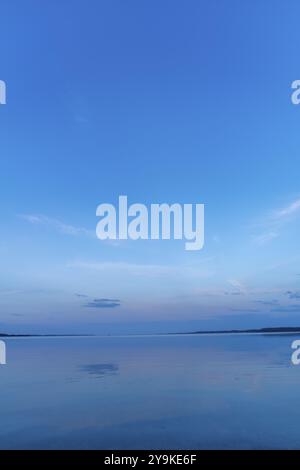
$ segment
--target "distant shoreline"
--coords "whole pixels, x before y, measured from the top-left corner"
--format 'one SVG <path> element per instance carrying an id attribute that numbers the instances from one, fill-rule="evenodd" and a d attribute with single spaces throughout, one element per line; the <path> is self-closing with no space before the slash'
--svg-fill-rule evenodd
<path id="1" fill-rule="evenodd" d="M 170 333 L 170 335 L 174 334 L 179 335 L 184 334 L 184 335 L 219 334 L 239 334 L 260 333 L 264 334 L 269 333 L 300 333 L 300 327 L 266 327 L 268 328 L 252 329 L 243 329 L 221 330 L 206 330 L 182 333 Z"/>
<path id="2" fill-rule="evenodd" d="M 26 338 L 35 337 L 39 338 L 48 337 L 81 337 L 83 336 L 88 337 L 92 337 L 96 335 L 88 334 L 8 334 L 0 333 L 0 338 Z"/>
<path id="3" fill-rule="evenodd" d="M 298 327 L 271 327 L 256 329 L 243 329 L 221 330 L 206 330 L 187 332 L 165 333 L 164 334 L 160 333 L 155 334 L 155 336 L 159 336 L 164 335 L 164 336 L 181 335 L 194 335 L 223 334 L 259 334 L 259 333 L 263 334 L 274 333 L 272 334 L 289 333 L 300 333 L 300 326 Z M 26 338 L 35 337 L 39 338 L 56 337 L 60 338 L 65 337 L 94 337 L 99 336 L 94 334 L 10 334 L 0 333 L 0 338 Z M 127 336 L 153 336 L 152 332 L 151 334 L 138 334 L 124 335 Z M 125 336 L 123 335 L 115 335 L 107 334 L 109 335 L 102 335 L 106 337 L 115 336 Z"/>

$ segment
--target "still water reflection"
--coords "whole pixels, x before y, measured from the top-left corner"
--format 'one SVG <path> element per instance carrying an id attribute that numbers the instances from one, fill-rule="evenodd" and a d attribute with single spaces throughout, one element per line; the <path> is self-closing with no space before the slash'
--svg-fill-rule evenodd
<path id="1" fill-rule="evenodd" d="M 7 340 L 7 366 L 0 366 L 0 448 L 107 449 L 155 449 L 300 448 L 300 410 L 299 406 L 300 366 L 291 365 L 291 343 L 296 338 L 288 335 L 218 335 L 210 336 L 96 337 L 86 338 L 23 338 Z"/>

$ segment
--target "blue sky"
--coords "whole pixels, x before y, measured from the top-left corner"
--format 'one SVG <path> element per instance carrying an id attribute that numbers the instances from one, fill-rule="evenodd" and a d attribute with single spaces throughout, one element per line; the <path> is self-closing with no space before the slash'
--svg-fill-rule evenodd
<path id="1" fill-rule="evenodd" d="M 298 17 L 300 12 L 299 2 L 291 0 L 288 5 L 276 0 L 233 1 L 142 1 L 56 0 L 42 3 L 37 0 L 3 0 L 1 4 L 0 77 L 7 85 L 7 105 L 0 106 L 1 168 L 0 178 L 1 230 L 0 253 L 0 329 L 16 332 L 79 332 L 116 333 L 182 331 L 205 328 L 257 327 L 300 324 L 300 258 L 299 254 L 300 214 L 299 158 L 300 140 L 300 108 L 291 104 L 291 82 L 300 78 Z M 181 241 L 129 241 L 117 243 L 101 242 L 94 237 L 97 220 L 95 213 L 98 204 L 106 202 L 116 204 L 121 194 L 128 195 L 130 203 L 205 203 L 205 248 L 198 252 L 186 252 Z"/>

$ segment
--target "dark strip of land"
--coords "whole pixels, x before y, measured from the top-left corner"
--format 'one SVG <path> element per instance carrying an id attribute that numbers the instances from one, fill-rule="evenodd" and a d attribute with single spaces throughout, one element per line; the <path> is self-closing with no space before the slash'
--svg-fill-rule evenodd
<path id="1" fill-rule="evenodd" d="M 187 335 L 216 334 L 226 334 L 259 333 L 265 334 L 270 333 L 300 333 L 300 326 L 298 327 L 271 327 L 256 329 L 244 329 L 222 330 L 204 330 L 191 332 L 187 332 L 169 333 L 171 335 L 178 335 L 182 334 Z M 0 333 L 0 337 L 13 337 L 70 337 L 91 336 L 95 336 L 91 334 L 10 334 Z"/>
<path id="2" fill-rule="evenodd" d="M 192 334 L 190 335 L 196 334 L 200 335 L 201 334 L 231 334 L 254 333 L 300 333 L 300 327 L 266 327 L 268 328 L 252 329 L 244 329 L 222 330 L 216 330 L 198 331 L 182 333 L 175 333 L 178 334 Z"/>

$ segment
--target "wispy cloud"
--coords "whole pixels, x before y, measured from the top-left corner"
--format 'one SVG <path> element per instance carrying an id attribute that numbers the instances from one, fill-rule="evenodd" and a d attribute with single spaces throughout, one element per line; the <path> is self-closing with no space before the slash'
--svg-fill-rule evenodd
<path id="1" fill-rule="evenodd" d="M 264 217 L 263 221 L 256 225 L 261 229 L 261 233 L 258 234 L 252 237 L 254 243 L 258 245 L 264 245 L 279 237 L 283 226 L 290 222 L 294 216 L 300 213 L 300 199 L 296 199 L 286 206 L 279 209 L 276 209 Z"/>
<path id="2" fill-rule="evenodd" d="M 10 289 L 12 290 L 0 290 L 0 296 L 12 295 L 16 295 L 24 293 L 24 290 L 16 290 Z"/>
<path id="3" fill-rule="evenodd" d="M 57 219 L 49 217 L 44 215 L 26 214 L 20 214 L 19 217 L 27 222 L 31 224 L 38 225 L 42 225 L 47 226 L 55 230 L 60 233 L 67 235 L 73 236 L 77 236 L 81 235 L 96 238 L 95 231 L 87 229 L 83 227 L 74 226 L 74 225 L 67 224 Z"/>
<path id="4" fill-rule="evenodd" d="M 282 306 L 271 309 L 271 312 L 286 313 L 300 313 L 300 305 L 298 304 L 290 304 L 292 305 Z"/>
<path id="5" fill-rule="evenodd" d="M 98 299 L 96 298 L 84 305 L 84 307 L 100 309 L 107 308 L 113 308 L 120 307 L 121 304 L 119 299 L 114 299 L 102 298 Z"/>
<path id="6" fill-rule="evenodd" d="M 258 245 L 263 245 L 271 241 L 279 236 L 279 233 L 274 231 L 269 231 L 271 232 L 266 232 L 259 235 L 253 237 L 253 241 Z"/>
<path id="7" fill-rule="evenodd" d="M 281 209 L 274 211 L 273 218 L 276 220 L 281 220 L 287 217 L 296 213 L 296 212 L 300 212 L 300 199 L 297 199 L 291 203 L 287 206 Z"/>
<path id="8" fill-rule="evenodd" d="M 159 276 L 188 276 L 192 278 L 197 278 L 201 279 L 213 276 L 213 271 L 200 266 L 183 266 L 165 265 L 143 264 L 139 264 L 124 262 L 114 262 L 80 261 L 74 261 L 66 265 L 70 268 L 98 271 L 108 273 L 112 273 L 116 272 L 136 276 L 154 277 L 155 278 Z"/>
<path id="9" fill-rule="evenodd" d="M 45 295 L 43 294 L 50 295 L 57 295 L 57 293 L 62 292 L 58 289 L 44 288 L 28 289 L 24 289 L 16 289 L 0 290 L 0 297 L 3 296 L 14 296 L 26 294 L 37 295 Z"/>
<path id="10" fill-rule="evenodd" d="M 227 282 L 236 289 L 234 293 L 231 294 L 235 295 L 239 295 L 246 294 L 247 290 L 245 286 L 244 286 L 242 282 L 237 279 L 228 279 L 228 281 Z"/>
<path id="11" fill-rule="evenodd" d="M 286 295 L 291 299 L 300 299 L 300 291 L 286 291 L 285 294 Z"/>
<path id="12" fill-rule="evenodd" d="M 274 300 L 276 299 L 272 300 L 256 300 L 253 302 L 266 306 L 275 306 L 279 304 L 278 300 Z"/>
<path id="13" fill-rule="evenodd" d="M 116 364 L 110 363 L 106 363 L 108 364 L 89 364 L 80 366 L 79 369 L 83 372 L 89 373 L 88 374 L 96 377 L 101 378 L 105 375 L 113 375 L 117 374 L 119 370 L 119 366 Z"/>
<path id="14" fill-rule="evenodd" d="M 259 309 L 247 308 L 231 308 L 230 310 L 235 312 L 244 313 L 259 313 L 260 311 Z"/>

